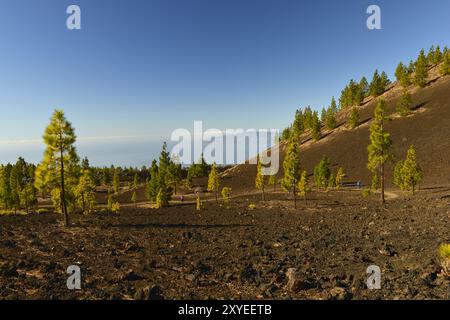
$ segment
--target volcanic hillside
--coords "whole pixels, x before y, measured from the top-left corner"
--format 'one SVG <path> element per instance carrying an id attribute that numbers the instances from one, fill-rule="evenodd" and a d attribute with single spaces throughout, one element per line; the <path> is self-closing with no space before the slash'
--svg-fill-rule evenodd
<path id="1" fill-rule="evenodd" d="M 367 98 L 362 106 L 358 108 L 361 123 L 356 129 L 349 129 L 346 124 L 351 108 L 341 111 L 337 116 L 338 127 L 330 131 L 322 127 L 322 138 L 318 141 L 313 141 L 308 133 L 301 136 L 302 143 L 300 149 L 302 166 L 311 176 L 315 166 L 323 156 L 329 156 L 334 171 L 341 167 L 345 168 L 346 176 L 345 181 L 352 182 L 360 180 L 365 186 L 371 183 L 371 174 L 367 167 L 367 147 L 369 143 L 369 127 L 374 113 L 374 109 L 380 98 L 385 98 L 388 112 L 392 119 L 386 126 L 386 130 L 392 135 L 394 155 L 399 159 L 404 158 L 407 150 L 412 143 L 417 149 L 417 159 L 424 172 L 424 178 L 420 186 L 442 186 L 450 183 L 450 76 L 440 77 L 437 66 L 429 71 L 428 85 L 424 88 L 411 85 L 408 89 L 412 99 L 412 114 L 401 118 L 396 112 L 396 104 L 403 92 L 403 88 L 397 83 L 393 83 L 381 97 L 375 98 Z M 253 190 L 256 171 L 256 165 L 241 164 L 224 173 L 224 185 L 231 186 L 235 194 Z M 282 163 L 286 147 L 286 143 L 280 143 L 280 170 L 278 174 L 279 180 L 283 175 Z M 395 163 L 387 165 L 387 187 L 393 187 L 392 180 L 392 171 Z"/>

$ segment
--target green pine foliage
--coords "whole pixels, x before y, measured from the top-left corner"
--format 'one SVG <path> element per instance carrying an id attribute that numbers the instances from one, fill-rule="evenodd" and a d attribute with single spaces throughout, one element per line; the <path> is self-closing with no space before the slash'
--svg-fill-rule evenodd
<path id="1" fill-rule="evenodd" d="M 384 100 L 380 100 L 375 109 L 374 118 L 370 127 L 370 144 L 367 149 L 368 151 L 368 169 L 376 176 L 380 178 L 381 186 L 381 199 L 384 204 L 385 200 L 384 193 L 385 177 L 385 165 L 387 161 L 392 159 L 391 146 L 392 148 L 392 141 L 389 133 L 385 129 L 384 125 L 388 119 L 386 115 L 386 104 Z"/>
<path id="2" fill-rule="evenodd" d="M 336 175 L 335 180 L 335 184 L 336 190 L 339 190 L 343 179 L 345 176 L 344 168 L 340 167 L 337 172 Z"/>
<path id="3" fill-rule="evenodd" d="M 300 179 L 300 154 L 299 147 L 298 143 L 296 139 L 291 139 L 288 144 L 287 150 L 283 164 L 284 176 L 282 181 L 282 185 L 284 189 L 290 192 L 293 192 L 294 198 L 294 206 L 296 209 L 296 190 L 298 182 Z"/>
<path id="4" fill-rule="evenodd" d="M 159 168 L 156 160 L 153 160 L 151 165 L 150 172 L 150 177 L 147 181 L 146 192 L 147 199 L 154 202 L 156 199 L 159 189 Z"/>
<path id="5" fill-rule="evenodd" d="M 359 124 L 360 120 L 359 115 L 359 113 L 356 107 L 353 107 L 349 116 L 348 120 L 348 124 L 349 128 L 353 129 L 356 128 Z"/>
<path id="6" fill-rule="evenodd" d="M 74 208 L 75 204 L 74 189 L 78 183 L 79 173 L 79 159 L 77 155 L 75 147 L 76 137 L 75 132 L 71 124 L 66 118 L 63 110 L 56 110 L 51 119 L 50 123 L 46 129 L 43 137 L 46 148 L 42 162 L 38 166 L 36 174 L 36 185 L 44 192 L 51 192 L 54 199 L 58 198 L 55 193 L 60 192 L 59 201 L 54 202 L 59 206 L 64 217 L 64 222 L 67 227 L 69 225 L 68 208 Z"/>
<path id="7" fill-rule="evenodd" d="M 411 84 L 410 75 L 406 66 L 402 65 L 404 64 L 400 62 L 395 72 L 395 77 L 396 75 L 397 80 L 403 87 L 407 87 Z"/>
<path id="8" fill-rule="evenodd" d="M 396 110 L 398 114 L 402 116 L 406 116 L 410 114 L 411 112 L 411 96 L 407 90 L 405 90 L 399 100 L 396 105 Z"/>
<path id="9" fill-rule="evenodd" d="M 324 156 L 321 160 L 318 165 L 315 166 L 314 171 L 314 179 L 317 189 L 323 189 L 327 188 L 328 184 L 331 174 L 330 166 L 330 162 L 328 157 Z"/>
<path id="10" fill-rule="evenodd" d="M 317 112 L 315 111 L 313 114 L 311 125 L 311 136 L 313 140 L 318 141 L 321 137 L 321 123 Z"/>
<path id="11" fill-rule="evenodd" d="M 427 85 L 428 69 L 428 60 L 426 56 L 425 55 L 424 50 L 421 50 L 421 51 L 415 63 L 415 68 L 414 81 L 413 79 L 414 84 L 421 87 L 425 87 Z"/>
<path id="12" fill-rule="evenodd" d="M 386 91 L 387 87 L 390 83 L 386 73 L 383 71 L 381 75 L 379 75 L 378 70 L 375 70 L 372 80 L 369 87 L 369 94 L 373 97 L 377 97 L 384 93 Z"/>
<path id="13" fill-rule="evenodd" d="M 394 174 L 394 183 L 398 186 L 403 190 L 407 190 L 412 191 L 413 195 L 415 194 L 416 186 L 420 183 L 423 178 L 423 174 L 422 170 L 418 164 L 417 165 L 416 151 L 413 145 L 411 145 L 407 152 L 406 159 L 404 160 L 400 160 L 395 167 Z"/>
<path id="14" fill-rule="evenodd" d="M 257 172 L 255 180 L 255 185 L 258 190 L 261 190 L 262 194 L 262 200 L 265 201 L 265 177 L 262 173 L 262 165 L 258 154 L 257 159 Z"/>
<path id="15" fill-rule="evenodd" d="M 82 168 L 81 176 L 80 177 L 79 182 L 75 189 L 75 192 L 77 203 L 83 213 L 90 213 L 94 212 L 96 204 L 96 185 L 94 180 L 90 169 L 88 164 L 86 164 Z"/>
<path id="16" fill-rule="evenodd" d="M 221 192 L 222 198 L 225 204 L 227 204 L 229 203 L 231 198 L 232 190 L 230 187 L 224 187 Z"/>
<path id="17" fill-rule="evenodd" d="M 215 163 L 212 164 L 211 170 L 209 174 L 208 181 L 208 186 L 207 188 L 209 192 L 214 192 L 216 201 L 217 204 L 218 202 L 218 194 L 220 186 L 220 176 Z"/>
<path id="18" fill-rule="evenodd" d="M 298 188 L 298 195 L 302 197 L 303 197 L 304 201 L 307 202 L 307 193 L 310 191 L 308 187 L 308 182 L 307 173 L 306 171 L 302 171 L 299 182 L 298 183 L 297 190 Z"/>
<path id="19" fill-rule="evenodd" d="M 0 165 L 0 207 L 7 211 L 12 209 L 16 212 L 17 210 L 24 209 L 28 213 L 31 208 L 37 204 L 37 191 L 34 185 L 35 181 L 35 173 L 36 167 L 32 164 L 26 162 L 23 158 L 19 158 L 15 164 Z"/>
<path id="20" fill-rule="evenodd" d="M 444 76 L 450 75 L 450 52 L 446 52 L 443 59 L 443 63 L 440 68 L 440 73 L 443 77 Z"/>

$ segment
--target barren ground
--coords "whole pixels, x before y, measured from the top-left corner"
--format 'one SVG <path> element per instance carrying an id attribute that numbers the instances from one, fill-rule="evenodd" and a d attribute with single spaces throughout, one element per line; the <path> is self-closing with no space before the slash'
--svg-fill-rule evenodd
<path id="1" fill-rule="evenodd" d="M 268 201 L 262 203 L 257 195 L 234 199 L 228 208 L 208 202 L 200 213 L 191 204 L 163 209 L 126 208 L 119 214 L 71 215 L 73 226 L 67 229 L 60 226 L 57 214 L 0 217 L 0 299 L 135 299 L 163 297 L 167 299 L 261 299 L 450 299 L 449 281 L 441 276 L 437 249 L 441 242 L 450 242 L 450 187 L 436 187 L 422 190 L 415 197 L 392 190 L 385 208 L 380 205 L 375 195 L 368 199 L 363 199 L 360 192 L 350 190 L 327 193 L 312 193 L 307 204 L 300 200 L 297 209 L 285 193 L 277 192 L 268 195 Z M 66 267 L 77 263 L 82 269 L 82 291 L 69 291 L 66 286 Z M 377 264 L 382 270 L 382 290 L 368 290 L 366 286 L 366 267 Z M 286 273 L 289 268 L 297 268 L 300 286 L 295 291 L 288 290 Z M 255 203 L 256 209 L 248 210 L 249 203 Z"/>

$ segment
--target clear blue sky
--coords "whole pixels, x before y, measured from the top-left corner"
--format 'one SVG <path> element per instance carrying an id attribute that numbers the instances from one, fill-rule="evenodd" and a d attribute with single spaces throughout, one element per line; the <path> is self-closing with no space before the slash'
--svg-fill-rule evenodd
<path id="1" fill-rule="evenodd" d="M 358 79 L 365 74 L 369 79 L 375 68 L 386 70 L 391 77 L 398 61 L 414 58 L 422 46 L 427 49 L 433 44 L 450 45 L 450 0 L 375 1 L 353 0 L 340 1 L 260 0 L 70 0 L 0 0 L 0 111 L 0 141 L 39 139 L 54 108 L 63 108 L 75 126 L 79 137 L 111 137 L 136 136 L 163 141 L 176 128 L 192 128 L 193 120 L 203 120 L 206 127 L 222 129 L 229 128 L 282 128 L 290 124 L 296 107 L 308 105 L 318 109 L 328 104 L 332 95 L 338 96 L 343 86 L 352 78 Z M 78 4 L 82 11 L 82 30 L 69 32 L 66 27 L 66 9 L 69 4 Z M 382 30 L 371 31 L 366 28 L 366 8 L 371 4 L 378 4 L 382 10 Z M 4 162 L 2 151 L 0 142 L 0 162 Z M 89 155 L 95 159 L 95 147 Z M 9 145 L 9 157 L 13 154 Z"/>

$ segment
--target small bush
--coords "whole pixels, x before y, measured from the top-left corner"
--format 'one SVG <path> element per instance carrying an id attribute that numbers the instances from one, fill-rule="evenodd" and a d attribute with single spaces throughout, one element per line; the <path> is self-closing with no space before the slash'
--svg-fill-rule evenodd
<path id="1" fill-rule="evenodd" d="M 48 209 L 42 208 L 38 209 L 36 211 L 37 214 L 45 214 L 49 212 Z"/>
<path id="2" fill-rule="evenodd" d="M 255 210 L 256 209 L 256 205 L 254 203 L 250 203 L 248 206 L 248 209 L 251 210 Z"/>
<path id="3" fill-rule="evenodd" d="M 439 253 L 442 259 L 443 258 L 450 258 L 450 244 L 442 244 L 439 249 Z"/>
<path id="4" fill-rule="evenodd" d="M 120 210 L 120 203 L 118 202 L 114 202 L 113 204 L 112 202 L 111 211 L 111 212 L 116 213 L 118 213 Z"/>
<path id="5" fill-rule="evenodd" d="M 443 273 L 448 277 L 450 277 L 450 244 L 442 244 L 439 248 L 439 254 L 441 258 L 441 264 Z"/>
<path id="6" fill-rule="evenodd" d="M 227 187 L 224 187 L 221 192 L 221 194 L 225 203 L 229 203 L 231 196 L 231 188 Z"/>
<path id="7" fill-rule="evenodd" d="M 370 196 L 372 192 L 373 191 L 369 188 L 365 188 L 364 190 L 363 188 L 362 194 L 364 198 L 366 198 Z"/>

